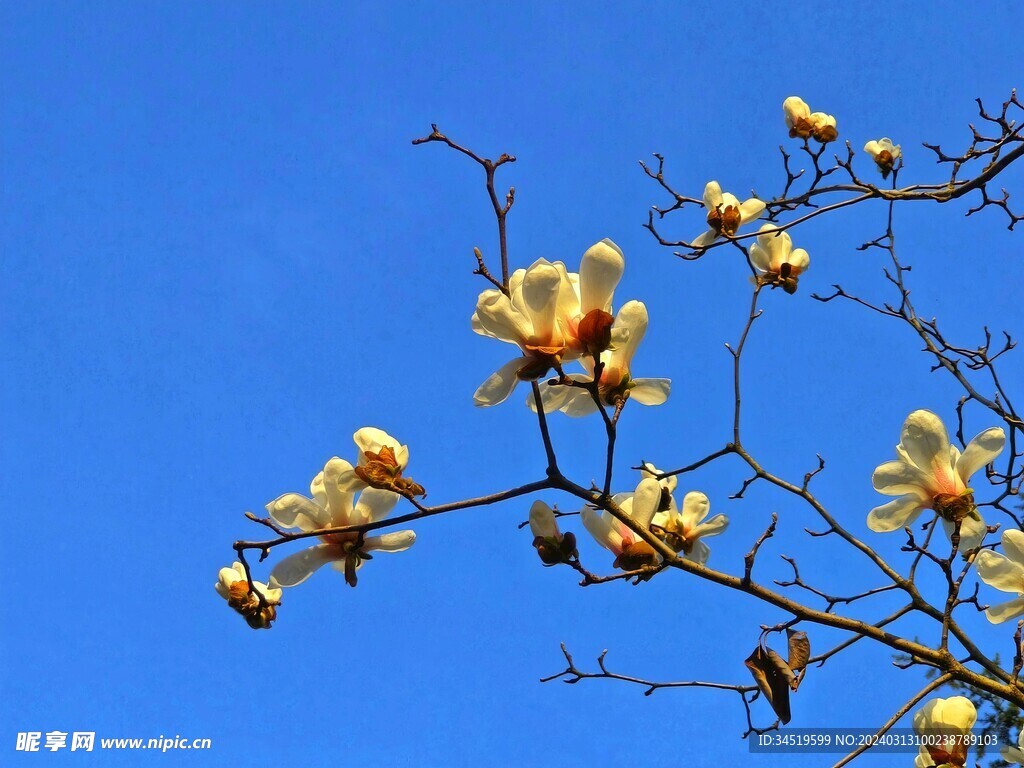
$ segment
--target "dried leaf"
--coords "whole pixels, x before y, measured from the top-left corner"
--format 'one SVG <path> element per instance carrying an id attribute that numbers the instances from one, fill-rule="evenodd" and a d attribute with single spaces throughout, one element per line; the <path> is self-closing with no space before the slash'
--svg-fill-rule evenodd
<path id="1" fill-rule="evenodd" d="M 783 724 L 789 723 L 791 717 L 789 696 L 792 683 L 795 678 L 792 671 L 783 659 L 772 650 L 758 646 L 745 662 L 759 688 Z"/>
<path id="2" fill-rule="evenodd" d="M 810 644 L 806 633 L 802 631 L 795 631 L 787 628 L 788 650 L 788 665 L 794 673 L 799 673 L 804 670 L 810 658 Z M 795 691 L 803 676 L 799 674 L 799 677 L 794 681 L 793 690 Z"/>

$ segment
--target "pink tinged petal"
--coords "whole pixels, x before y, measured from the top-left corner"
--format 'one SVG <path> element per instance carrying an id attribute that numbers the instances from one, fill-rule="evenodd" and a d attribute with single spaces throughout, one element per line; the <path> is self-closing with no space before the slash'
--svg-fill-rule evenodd
<path id="1" fill-rule="evenodd" d="M 763 201 L 755 198 L 750 198 L 739 205 L 741 217 L 741 224 L 745 224 L 756 219 L 764 210 L 767 204 Z"/>
<path id="2" fill-rule="evenodd" d="M 717 181 L 709 181 L 706 185 L 703 195 L 703 202 L 706 209 L 710 211 L 723 204 L 723 196 L 721 187 Z"/>
<path id="3" fill-rule="evenodd" d="M 359 496 L 353 512 L 350 524 L 359 525 L 375 522 L 384 519 L 394 508 L 401 497 L 396 493 L 386 490 L 374 488 L 367 488 Z"/>
<path id="4" fill-rule="evenodd" d="M 641 404 L 651 406 L 661 405 L 666 402 L 670 394 L 671 386 L 671 380 L 667 379 L 641 378 L 632 380 L 633 387 L 629 391 L 630 398 Z"/>
<path id="5" fill-rule="evenodd" d="M 983 520 L 976 520 L 967 516 L 961 521 L 960 538 L 957 552 L 964 553 L 979 546 L 987 534 L 987 528 Z M 951 538 L 956 526 L 950 521 L 942 519 L 943 528 L 947 538 Z"/>
<path id="6" fill-rule="evenodd" d="M 528 340 L 532 333 L 532 326 L 528 317 L 513 306 L 509 298 L 497 291 L 485 291 L 479 296 L 475 315 L 486 334 L 509 343 L 520 344 Z"/>
<path id="7" fill-rule="evenodd" d="M 343 557 L 338 547 L 326 544 L 321 544 L 290 555 L 276 564 L 271 573 L 271 580 L 281 587 L 291 587 L 299 585 L 325 564 L 339 559 Z"/>
<path id="8" fill-rule="evenodd" d="M 695 527 L 690 535 L 697 538 L 718 535 L 726 530 L 729 524 L 729 520 L 727 516 L 723 514 L 718 514 L 707 521 Z"/>
<path id="9" fill-rule="evenodd" d="M 902 461 L 891 461 L 882 464 L 876 468 L 872 476 L 872 483 L 875 490 L 886 495 L 897 495 L 916 494 L 923 500 L 928 499 L 930 495 L 927 490 L 930 483 L 930 478 L 918 468 Z"/>
<path id="10" fill-rule="evenodd" d="M 341 526 L 349 523 L 355 493 L 348 489 L 354 474 L 352 467 L 347 461 L 334 457 L 328 461 L 323 470 L 324 478 L 324 490 L 328 500 L 331 524 L 335 526 Z"/>
<path id="11" fill-rule="evenodd" d="M 380 536 L 366 538 L 363 548 L 364 551 L 399 552 L 409 549 L 416 542 L 416 535 L 414 531 L 410 530 L 405 530 L 401 531 L 387 533 Z"/>
<path id="12" fill-rule="evenodd" d="M 479 407 L 490 407 L 505 401 L 511 394 L 519 382 L 517 372 L 531 360 L 527 357 L 518 357 L 505 364 L 483 382 L 473 395 L 474 404 Z"/>
<path id="13" fill-rule="evenodd" d="M 691 491 L 686 494 L 683 499 L 681 513 L 681 518 L 685 528 L 690 529 L 696 526 L 707 517 L 710 509 L 710 503 L 708 498 L 704 493 L 697 491 Z"/>
<path id="14" fill-rule="evenodd" d="M 617 555 L 621 553 L 622 536 L 612 528 L 611 521 L 605 516 L 588 507 L 582 510 L 580 514 L 581 520 L 584 526 L 598 544 Z"/>
<path id="15" fill-rule="evenodd" d="M 959 493 L 964 489 L 958 477 L 955 477 L 949 460 L 950 454 L 950 444 L 946 428 L 937 415 L 927 410 L 916 410 L 908 416 L 901 431 L 901 444 L 915 465 L 925 472 L 933 476 L 936 484 L 932 492 Z"/>
<path id="16" fill-rule="evenodd" d="M 986 611 L 986 616 L 991 623 L 997 624 L 1018 618 L 1024 614 L 1024 598 L 1017 598 L 1009 601 L 991 606 Z"/>
<path id="17" fill-rule="evenodd" d="M 559 532 L 555 516 L 551 508 L 547 504 L 542 501 L 537 501 L 532 504 L 529 516 L 529 522 L 531 531 L 535 537 L 553 538 L 558 536 Z"/>
<path id="18" fill-rule="evenodd" d="M 1024 566 L 998 553 L 986 549 L 978 553 L 975 560 L 975 564 L 979 578 L 987 585 L 1004 592 L 1020 595 L 1024 595 Z"/>
<path id="19" fill-rule="evenodd" d="M 632 509 L 630 517 L 642 528 L 647 529 L 660 504 L 662 496 L 661 486 L 659 482 L 652 478 L 644 478 L 638 485 L 634 493 Z"/>
<path id="20" fill-rule="evenodd" d="M 957 473 L 966 485 L 972 475 L 994 461 L 1001 453 L 1005 445 L 1005 434 L 1002 428 L 994 427 L 982 432 L 970 441 L 955 464 Z"/>
<path id="21" fill-rule="evenodd" d="M 313 501 L 299 494 L 289 493 L 281 496 L 266 505 L 266 509 L 272 519 L 282 526 L 290 528 L 298 528 L 303 531 L 312 531 L 327 527 L 330 523 L 330 516 L 328 511 Z"/>
<path id="22" fill-rule="evenodd" d="M 580 268 L 580 312 L 585 315 L 593 309 L 610 310 L 613 294 L 624 272 L 624 258 L 621 250 L 611 239 L 605 239 L 587 249 L 582 258 Z"/>
<path id="23" fill-rule="evenodd" d="M 544 345 L 551 341 L 555 325 L 555 321 L 561 277 L 557 269 L 546 261 L 540 260 L 528 269 L 523 281 L 523 297 L 532 326 L 532 342 Z"/>
<path id="24" fill-rule="evenodd" d="M 913 523 L 925 507 L 916 495 L 910 494 L 875 508 L 868 514 L 867 521 L 868 528 L 876 532 L 888 532 L 900 530 Z"/>

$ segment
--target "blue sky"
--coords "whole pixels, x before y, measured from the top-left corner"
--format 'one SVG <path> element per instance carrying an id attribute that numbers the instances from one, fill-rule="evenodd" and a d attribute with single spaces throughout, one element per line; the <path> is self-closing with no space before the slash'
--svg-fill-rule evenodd
<path id="1" fill-rule="evenodd" d="M 541 568 L 519 523 L 530 500 L 424 521 L 415 548 L 368 564 L 355 591 L 329 570 L 289 593 L 273 631 L 250 632 L 212 590 L 218 568 L 232 561 L 231 541 L 260 534 L 242 515 L 286 491 L 302 491 L 330 455 L 351 456 L 357 427 L 379 425 L 411 446 L 410 473 L 441 503 L 540 478 L 544 463 L 534 420 L 517 397 L 497 409 L 474 410 L 470 395 L 509 350 L 469 332 L 469 317 L 483 281 L 471 274 L 473 245 L 493 256 L 497 248 L 478 168 L 438 146 L 410 146 L 432 123 L 480 152 L 520 157 L 499 179 L 518 188 L 508 242 L 515 267 L 543 256 L 576 265 L 587 245 L 609 236 L 626 251 L 627 272 L 617 296 L 646 301 L 652 323 L 635 371 L 675 381 L 667 406 L 625 410 L 615 488 L 632 490 L 639 458 L 678 467 L 729 439 L 729 360 L 722 343 L 736 340 L 749 298 L 744 266 L 723 248 L 696 264 L 681 264 L 642 228 L 648 206 L 665 201 L 636 163 L 662 151 L 670 179 L 695 196 L 712 177 L 731 190 L 779 191 L 782 99 L 794 93 L 838 117 L 841 135 L 855 144 L 887 134 L 904 145 L 907 182 L 943 180 L 921 140 L 962 147 L 977 95 L 995 104 L 1022 83 L 1012 4 L 908 3 L 878 11 L 857 5 L 524 3 L 498 9 L 470 3 L 267 5 L 235 3 L 7 4 L 0 11 L 2 186 L 0 193 L 1 488 L 11 514 L 2 546 L 9 581 L 0 644 L 0 760 L 149 765 L 138 753 L 14 755 L 16 731 L 96 731 L 98 736 L 208 736 L 214 748 L 157 760 L 192 765 L 252 764 L 446 766 L 490 764 L 612 766 L 643 752 L 686 765 L 729 765 L 746 757 L 742 712 L 732 694 L 640 691 L 599 681 L 573 687 L 536 681 L 561 669 L 560 641 L 586 663 L 605 648 L 616 671 L 659 678 L 748 682 L 742 661 L 777 611 L 675 574 L 635 589 L 620 583 L 580 590 L 570 571 Z M 906 413 L 924 406 L 951 420 L 959 393 L 918 355 L 916 340 L 878 316 L 808 299 L 837 281 L 880 297 L 882 254 L 854 250 L 884 230 L 884 208 L 874 204 L 818 220 L 794 233 L 813 261 L 797 296 L 771 293 L 749 346 L 747 445 L 778 473 L 797 478 L 826 456 L 819 495 L 851 529 L 868 537 L 863 516 L 880 500 L 868 482 L 873 467 L 890 456 Z M 1020 331 L 1019 243 L 994 211 L 964 221 L 960 203 L 900 207 L 897 235 L 922 315 L 937 314 L 954 337 L 977 344 L 982 324 Z M 712 565 L 733 573 L 774 510 L 784 522 L 760 561 L 764 581 L 788 575 L 777 554 L 793 554 L 822 587 L 838 593 L 881 584 L 863 557 L 800 532 L 815 521 L 790 499 L 759 487 L 729 502 L 745 475 L 728 459 L 686 479 L 734 522 L 713 544 Z M 794 726 L 875 726 L 921 685 L 920 674 L 891 669 L 886 650 L 864 644 L 810 676 L 794 702 Z M 601 424 L 552 418 L 563 467 L 582 483 L 602 473 Z M 1011 631 L 974 621 L 983 648 L 1008 654 Z M 668 230 L 686 238 L 703 229 L 697 211 L 678 216 Z M 593 569 L 610 568 L 607 555 L 587 541 L 582 554 Z M 871 538 L 897 564 L 902 537 Z M 894 603 L 882 595 L 861 615 L 878 618 Z M 839 637 L 811 628 L 813 647 L 823 650 Z M 992 426 L 984 412 L 970 413 L 969 432 Z M 751 765 L 788 765 L 785 756 L 758 756 Z M 1004 376 L 1019 381 L 1021 362 L 1009 357 Z M 1024 191 L 1019 171 L 1005 185 Z"/>

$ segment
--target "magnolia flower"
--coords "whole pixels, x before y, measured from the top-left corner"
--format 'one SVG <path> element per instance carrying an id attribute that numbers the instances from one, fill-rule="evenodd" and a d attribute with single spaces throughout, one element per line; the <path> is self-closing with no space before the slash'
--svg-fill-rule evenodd
<path id="1" fill-rule="evenodd" d="M 1019 733 L 1017 746 L 1005 746 L 1001 748 L 1000 753 L 1003 760 L 1009 763 L 1015 763 L 1020 765 L 1024 765 L 1024 727 Z"/>
<path id="2" fill-rule="evenodd" d="M 807 139 L 812 137 L 822 143 L 834 142 L 838 136 L 836 118 L 823 112 L 811 113 L 809 106 L 799 97 L 791 96 L 784 101 L 783 106 L 784 116 L 790 137 Z"/>
<path id="3" fill-rule="evenodd" d="M 723 193 L 718 181 L 711 181 L 706 184 L 703 196 L 704 207 L 708 211 L 707 216 L 708 230 L 693 240 L 690 246 L 696 249 L 709 246 L 722 235 L 730 237 L 735 235 L 739 227 L 757 218 L 766 207 L 765 202 L 755 198 L 748 199 L 742 203 L 731 193 Z"/>
<path id="4" fill-rule="evenodd" d="M 616 556 L 613 566 L 628 571 L 655 564 L 661 559 L 653 548 L 632 531 L 628 526 L 605 510 L 600 512 L 590 507 L 585 507 L 580 514 L 584 526 L 597 542 Z M 612 500 L 641 528 L 648 528 L 661 503 L 662 489 L 657 480 L 645 477 L 631 494 L 617 494 Z"/>
<path id="5" fill-rule="evenodd" d="M 599 356 L 603 365 L 598 386 L 601 399 L 606 405 L 614 407 L 622 400 L 631 399 L 644 405 L 661 405 L 669 397 L 671 381 L 667 379 L 631 378 L 632 359 L 647 330 L 648 314 L 645 304 L 635 300 L 626 303 L 619 311 L 612 328 L 612 336 L 621 340 Z M 575 417 L 584 416 L 597 411 L 597 405 L 589 391 L 581 387 L 545 382 L 541 384 L 542 402 L 547 413 L 558 410 Z M 586 372 L 582 374 L 571 374 L 568 378 L 576 382 L 593 383 L 595 367 L 593 357 L 585 356 L 579 361 Z M 527 405 L 536 412 L 536 404 L 532 397 L 527 399 Z"/>
<path id="6" fill-rule="evenodd" d="M 956 522 L 961 521 L 959 551 L 965 552 L 980 545 L 988 530 L 975 505 L 972 490 L 967 484 L 972 475 L 994 460 L 1004 448 L 1005 436 L 1001 428 L 993 427 L 977 435 L 961 452 L 950 444 L 946 428 L 938 416 L 927 410 L 916 410 L 908 416 L 902 428 L 900 442 L 896 449 L 898 460 L 884 463 L 875 469 L 872 480 L 875 489 L 881 493 L 900 497 L 870 511 L 867 520 L 868 528 L 883 533 L 908 527 L 926 509 L 932 509 L 940 516 L 947 536 L 952 537 Z"/>
<path id="7" fill-rule="evenodd" d="M 890 139 L 886 137 L 879 140 L 868 141 L 864 146 L 864 152 L 869 153 L 881 172 L 883 179 L 887 178 L 895 163 L 901 156 L 901 150 L 900 145 L 894 145 Z"/>
<path id="8" fill-rule="evenodd" d="M 338 482 L 343 491 L 357 491 L 370 486 L 387 488 L 397 490 L 410 490 L 422 494 L 424 489 L 401 475 L 408 463 L 409 457 L 408 445 L 404 445 L 384 431 L 373 427 L 364 427 L 354 432 L 353 439 L 359 450 L 356 467 L 341 459 L 334 459 L 339 462 L 340 472 Z"/>
<path id="9" fill-rule="evenodd" d="M 922 739 L 921 751 L 915 763 L 919 767 L 933 765 L 965 766 L 967 750 L 972 728 L 977 720 L 976 708 L 970 700 L 962 696 L 946 698 L 934 698 L 915 713 L 913 721 L 914 730 Z"/>
<path id="10" fill-rule="evenodd" d="M 610 310 L 614 290 L 622 276 L 624 263 L 621 251 L 611 240 L 605 239 L 588 249 L 583 255 L 579 274 L 568 273 L 563 263 L 540 259 L 525 270 L 517 270 L 509 279 L 509 296 L 494 288 L 480 293 L 472 321 L 474 331 L 518 346 L 523 354 L 505 364 L 479 387 L 474 396 L 474 403 L 479 406 L 495 405 L 507 399 L 519 381 L 535 380 L 563 362 L 577 358 L 584 349 L 579 336 L 581 323 L 587 332 L 584 341 L 593 342 L 589 336 L 600 335 L 603 324 L 599 319 Z"/>
<path id="11" fill-rule="evenodd" d="M 668 508 L 669 505 L 674 503 L 673 495 L 677 486 L 677 477 L 673 475 L 659 479 L 658 477 L 663 472 L 649 462 L 642 462 L 640 472 L 642 479 L 650 478 L 657 479 L 662 489 L 663 497 L 659 510 L 662 511 Z"/>
<path id="12" fill-rule="evenodd" d="M 230 567 L 220 569 L 215 587 L 217 593 L 227 601 L 228 605 L 244 617 L 249 625 L 253 629 L 270 628 L 277 615 L 276 607 L 281 604 L 282 589 L 272 588 L 260 581 L 253 581 L 256 595 L 250 589 L 244 566 L 237 561 Z M 258 595 L 262 595 L 264 601 L 262 606 Z"/>
<path id="13" fill-rule="evenodd" d="M 1006 529 L 1001 538 L 1004 554 L 985 549 L 978 553 L 975 563 L 979 577 L 987 584 L 1001 591 L 1016 594 L 1016 598 L 988 608 L 985 614 L 991 623 L 1001 623 L 1024 615 L 1024 532 L 1017 529 Z"/>
<path id="14" fill-rule="evenodd" d="M 575 535 L 570 532 L 563 534 L 559 530 L 553 510 L 545 503 L 541 501 L 537 501 L 532 505 L 529 517 L 529 524 L 534 537 L 533 545 L 545 566 L 550 566 L 565 562 L 576 555 L 576 544 Z"/>
<path id="15" fill-rule="evenodd" d="M 392 491 L 370 487 L 359 493 L 358 498 L 346 486 L 344 481 L 352 466 L 335 456 L 328 461 L 323 470 L 317 474 L 310 485 L 311 499 L 296 493 L 285 494 L 265 506 L 271 518 L 283 527 L 296 528 L 304 532 L 318 531 L 326 528 L 363 525 L 385 519 L 400 497 Z M 283 587 L 292 587 L 302 583 L 327 562 L 345 574 L 346 583 L 356 586 L 356 571 L 365 560 L 372 559 L 371 551 L 396 552 L 407 550 L 415 541 L 416 535 L 411 529 L 376 536 L 366 537 L 361 532 L 327 533 L 320 536 L 321 543 L 284 558 L 272 570 L 271 579 Z"/>
<path id="16" fill-rule="evenodd" d="M 702 541 L 702 537 L 719 535 L 727 528 L 729 521 L 726 515 L 720 514 L 705 522 L 710 508 L 708 497 L 703 492 L 691 491 L 683 497 L 682 511 L 678 510 L 673 502 L 667 510 L 658 512 L 653 519 L 652 528 L 661 530 L 663 540 L 676 552 L 682 552 L 686 558 L 703 565 L 707 562 L 710 552 L 708 545 Z"/>
<path id="17" fill-rule="evenodd" d="M 773 286 L 781 286 L 787 293 L 792 294 L 796 291 L 799 277 L 809 268 L 809 255 L 805 249 L 792 249 L 792 241 L 788 232 L 779 230 L 775 225 L 765 223 L 761 228 L 756 242 L 750 246 L 750 258 L 754 268 L 760 272 L 763 283 Z"/>

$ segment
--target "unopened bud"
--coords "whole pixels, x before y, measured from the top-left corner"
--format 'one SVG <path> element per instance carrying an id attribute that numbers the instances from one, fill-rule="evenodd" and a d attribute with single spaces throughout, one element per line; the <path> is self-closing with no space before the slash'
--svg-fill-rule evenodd
<path id="1" fill-rule="evenodd" d="M 614 317 L 609 313 L 601 309 L 594 309 L 587 313 L 580 321 L 578 328 L 578 335 L 582 348 L 591 355 L 598 355 L 609 348 L 611 344 L 612 328 Z"/>

